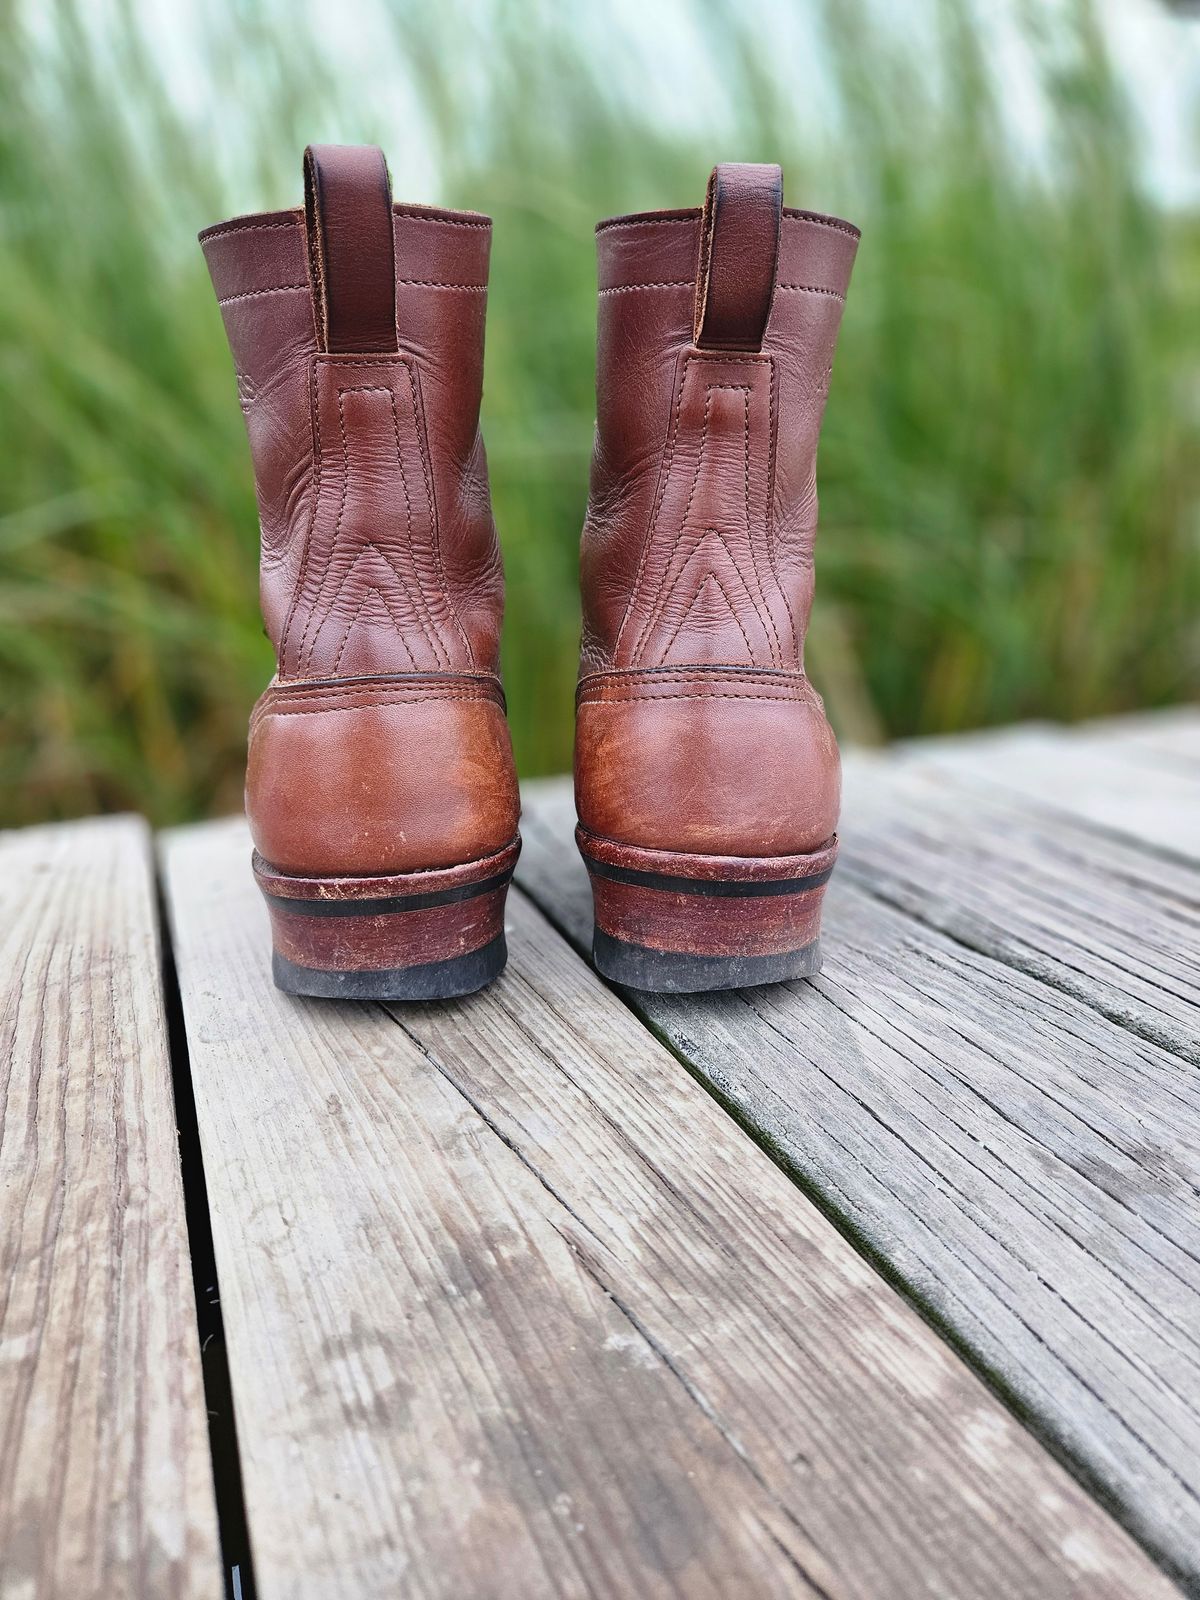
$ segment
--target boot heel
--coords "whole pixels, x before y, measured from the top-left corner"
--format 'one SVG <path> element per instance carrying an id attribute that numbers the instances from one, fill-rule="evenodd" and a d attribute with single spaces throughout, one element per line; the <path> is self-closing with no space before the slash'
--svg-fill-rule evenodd
<path id="1" fill-rule="evenodd" d="M 507 959 L 504 925 L 505 899 L 521 843 L 517 838 L 500 852 L 459 866 L 378 877 L 298 877 L 280 873 L 255 852 L 253 871 L 269 907 L 273 940 L 273 973 L 276 986 L 287 993 L 330 998 L 393 1000 L 443 999 L 475 992 L 500 973 Z"/>
<path id="2" fill-rule="evenodd" d="M 836 839 L 814 853 L 770 858 L 722 857 L 643 849 L 598 838 L 579 825 L 575 836 L 590 876 L 595 914 L 593 954 L 597 970 L 620 985 L 654 992 L 683 993 L 752 986 L 815 975 L 820 969 L 819 929 L 822 900 L 837 854 Z"/>

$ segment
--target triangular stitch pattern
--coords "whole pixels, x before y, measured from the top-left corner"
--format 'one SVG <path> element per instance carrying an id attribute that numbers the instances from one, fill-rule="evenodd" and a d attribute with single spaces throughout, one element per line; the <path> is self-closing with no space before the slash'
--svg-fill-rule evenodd
<path id="1" fill-rule="evenodd" d="M 640 664 L 663 617 L 699 551 L 710 537 L 720 541 L 727 564 L 726 581 L 735 576 L 749 613 L 758 620 L 773 665 L 783 666 L 782 647 L 764 588 L 763 575 L 754 556 L 750 506 L 750 385 L 710 383 L 706 386 L 703 420 L 689 493 L 676 536 L 634 645 L 630 664 Z M 712 526 L 693 532 L 687 525 L 708 456 L 711 412 L 714 393 L 720 389 L 737 389 L 743 396 L 743 434 L 742 439 L 744 494 L 739 508 L 741 527 L 727 529 L 730 536 L 744 539 L 753 579 L 752 585 L 721 530 Z M 663 663 L 698 602 L 700 592 L 710 576 L 720 590 L 745 643 L 750 663 L 755 657 L 747 631 L 713 565 L 698 577 L 697 587 L 656 664 Z M 774 568 L 773 552 L 768 541 L 767 564 L 770 576 L 790 616 L 791 609 Z M 679 441 L 677 424 L 668 447 L 668 472 L 677 455 Z M 657 525 L 648 545 L 657 543 Z M 656 507 L 656 525 L 663 506 Z M 695 539 L 690 550 L 686 548 L 690 537 Z"/>
<path id="2" fill-rule="evenodd" d="M 450 657 L 443 642 L 418 568 L 402 572 L 390 551 L 374 539 L 363 541 L 338 580 L 336 589 L 326 604 L 325 593 L 330 572 L 335 568 L 343 528 L 350 481 L 350 458 L 345 422 L 345 396 L 350 393 L 380 393 L 388 396 L 396 448 L 396 465 L 405 505 L 404 536 L 412 533 L 412 505 L 401 445 L 395 393 L 389 385 L 339 386 L 337 397 L 341 462 L 341 488 L 338 513 L 322 581 L 309 609 L 299 647 L 298 671 L 301 676 L 310 665 L 329 616 L 364 557 L 373 552 L 389 569 L 428 645 L 437 668 L 450 667 Z M 416 670 L 415 658 L 404 638 L 403 627 L 379 585 L 371 585 L 361 597 L 350 627 L 359 619 L 369 593 L 376 593 L 382 601 L 402 649 Z M 338 661 L 344 654 L 349 635 L 349 628 L 339 644 Z M 326 615 L 309 638 L 313 623 L 322 610 Z M 427 516 L 432 519 L 432 504 L 427 507 Z"/>
<path id="3" fill-rule="evenodd" d="M 746 645 L 746 665 L 753 665 L 753 652 L 744 628 L 737 616 L 728 593 L 715 572 L 710 568 L 704 575 L 692 596 L 684 613 L 672 633 L 659 657 L 657 665 L 662 666 L 667 664 L 669 656 L 677 638 L 686 625 L 710 586 L 715 586 L 720 593 L 726 608 L 737 625 Z"/>

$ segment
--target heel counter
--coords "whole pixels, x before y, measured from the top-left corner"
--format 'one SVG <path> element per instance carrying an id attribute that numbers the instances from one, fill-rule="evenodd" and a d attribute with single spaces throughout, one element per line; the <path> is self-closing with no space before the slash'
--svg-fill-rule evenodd
<path id="1" fill-rule="evenodd" d="M 449 676 L 367 679 L 271 686 L 262 697 L 251 721 L 246 798 L 254 845 L 266 862 L 284 873 L 323 875 L 397 873 L 452 866 L 486 856 L 509 845 L 517 833 L 519 802 L 509 734 L 497 684 L 491 679 Z"/>
<path id="2" fill-rule="evenodd" d="M 694 669 L 677 672 L 597 674 L 581 683 L 576 736 L 575 784 L 579 821 L 594 835 L 652 849 L 754 857 L 808 852 L 821 848 L 835 835 L 840 798 L 840 762 L 837 745 L 820 700 L 802 675 L 793 673 L 743 673 Z"/>

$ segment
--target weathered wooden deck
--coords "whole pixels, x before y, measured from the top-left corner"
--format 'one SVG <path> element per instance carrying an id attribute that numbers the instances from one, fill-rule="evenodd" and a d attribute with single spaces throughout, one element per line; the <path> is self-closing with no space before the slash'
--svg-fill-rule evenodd
<path id="1" fill-rule="evenodd" d="M 825 972 L 817 982 L 705 997 L 652 998 L 609 990 L 581 958 L 591 920 L 565 783 L 530 785 L 506 976 L 470 1001 L 411 1009 L 289 1000 L 270 987 L 267 933 L 240 820 L 177 831 L 157 841 L 167 927 L 160 927 L 152 839 L 135 818 L 11 833 L 0 845 L 0 1600 L 123 1600 L 255 1593 L 267 1599 L 812 1596 L 824 1600 L 1101 1600 L 1200 1593 L 1200 713 L 1174 713 L 1073 731 L 1025 728 L 848 761 L 842 860 L 827 901 Z"/>

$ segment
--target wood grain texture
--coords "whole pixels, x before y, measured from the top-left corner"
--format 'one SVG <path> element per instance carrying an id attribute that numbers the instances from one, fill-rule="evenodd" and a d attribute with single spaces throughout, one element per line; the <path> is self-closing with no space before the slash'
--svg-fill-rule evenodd
<path id="1" fill-rule="evenodd" d="M 846 841 L 839 870 L 885 901 L 961 942 L 1085 1001 L 1119 1024 L 1200 1066 L 1200 866 L 1139 847 L 1129 839 L 1101 828 L 1081 827 L 1057 810 L 1006 797 L 1005 790 L 952 776 L 943 768 L 875 761 L 867 771 L 856 761 L 849 764 L 842 826 Z M 1195 783 L 1200 807 L 1200 764 Z"/>
<path id="2" fill-rule="evenodd" d="M 685 1597 L 817 1596 L 837 1600 L 1170 1596 L 1169 1584 L 519 895 L 510 897 L 510 969 L 484 994 L 442 1006 L 382 1009 L 290 1000 L 270 988 L 266 920 L 250 882 L 244 826 L 219 824 L 167 836 L 167 876 L 212 1209 L 257 1578 L 262 1596 Z"/>
<path id="3" fill-rule="evenodd" d="M 919 741 L 897 748 L 896 758 L 940 769 L 1132 839 L 1144 848 L 1195 861 L 1200 858 L 1200 808 L 1196 769 L 1200 762 L 1200 713 L 1175 713 L 1169 718 L 1133 719 L 1066 727 L 1044 724 L 1019 726 L 973 735 Z"/>
<path id="4" fill-rule="evenodd" d="M 147 830 L 138 820 L 113 818 L 0 835 L 0 1595 L 5 1600 L 196 1600 L 222 1594 L 207 1431 L 161 990 L 155 902 Z"/>
<path id="5" fill-rule="evenodd" d="M 1045 959 L 1060 975 L 1053 986 L 1011 963 L 1015 949 L 1033 938 L 961 881 L 948 908 L 932 912 L 922 898 L 920 921 L 865 887 L 887 847 L 886 820 L 875 817 L 873 850 L 831 883 L 823 929 L 825 969 L 819 980 L 724 995 L 626 998 L 791 1169 L 1012 1396 L 1042 1434 L 1118 1507 L 1123 1520 L 1197 1593 L 1200 1585 L 1200 1081 L 1181 1056 L 1126 1028 L 1067 988 L 1061 977 L 1067 934 L 1048 942 Z M 526 794 L 520 884 L 582 945 L 590 935 L 590 903 L 583 869 L 573 861 L 571 795 L 565 783 L 531 785 Z M 1105 956 L 1101 934 L 1075 987 L 1127 981 Z M 1171 1036 L 1195 1038 L 1183 984 Z M 1094 839 L 1075 845 L 1080 876 L 1091 881 Z M 1064 900 L 1082 918 L 1090 889 L 1080 882 Z M 896 825 L 911 851 L 919 820 Z M 967 794 L 961 827 L 972 830 L 975 796 Z M 853 823 L 841 841 L 845 860 L 857 849 Z M 869 783 L 887 781 L 876 762 Z M 1148 995 L 1132 997 L 1147 1017 Z M 955 936 L 928 923 L 941 918 Z"/>

